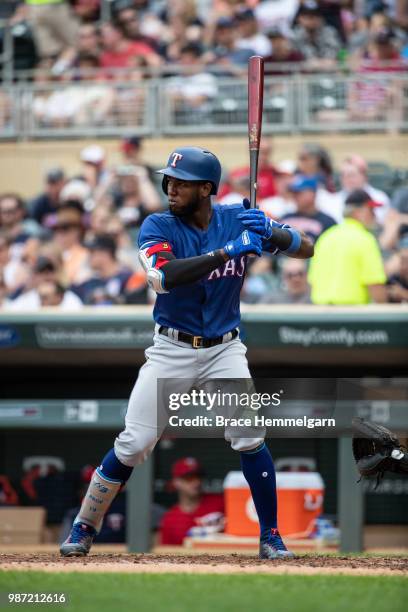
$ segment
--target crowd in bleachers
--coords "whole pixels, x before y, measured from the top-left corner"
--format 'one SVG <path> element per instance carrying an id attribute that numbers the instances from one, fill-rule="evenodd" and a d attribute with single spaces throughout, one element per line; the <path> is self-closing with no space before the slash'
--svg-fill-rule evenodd
<path id="1" fill-rule="evenodd" d="M 139 304 L 152 303 L 154 296 L 147 286 L 144 272 L 138 260 L 137 237 L 142 222 L 150 213 L 165 210 L 167 203 L 154 169 L 143 160 L 143 143 L 137 136 L 130 136 L 121 141 L 123 164 L 112 168 L 103 148 L 96 143 L 81 150 L 77 175 L 67 176 L 63 168 L 52 168 L 45 174 L 43 190 L 25 202 L 17 193 L 0 193 L 0 305 L 3 310 L 34 310 L 42 306 L 55 306 L 61 309 L 80 309 L 85 305 Z M 382 254 L 381 270 L 371 284 L 383 286 L 383 294 L 367 295 L 367 299 L 350 299 L 350 303 L 377 301 L 408 302 L 408 173 L 382 164 L 368 164 L 361 156 L 351 153 L 343 160 L 339 168 L 334 168 L 328 151 L 316 144 L 303 144 L 296 159 L 273 163 L 273 141 L 265 137 L 262 141 L 259 163 L 259 207 L 268 215 L 305 232 L 319 245 L 319 236 L 341 225 L 350 208 L 348 201 L 350 194 L 360 193 L 353 205 L 359 207 L 367 200 L 372 216 L 359 219 L 375 235 Z M 306 261 L 266 256 L 251 260 L 242 298 L 246 303 L 321 303 L 311 297 Z M 232 169 L 224 175 L 216 201 L 226 206 L 249 196 L 249 167 Z M 348 290 L 344 288 L 328 303 L 343 303 Z M 350 248 L 346 243 L 334 257 L 342 257 Z M 315 267 L 314 276 L 320 276 Z"/>
<path id="2" fill-rule="evenodd" d="M 366 75 L 383 71 L 383 80 L 355 82 L 347 93 L 348 118 L 354 121 L 375 119 L 393 110 L 394 123 L 403 116 L 403 86 L 391 76 L 406 71 L 408 63 L 408 0 L 171 0 L 114 0 L 110 2 L 99 0 L 27 0 L 3 2 L 1 10 L 11 25 L 14 53 L 15 80 L 22 78 L 36 84 L 37 90 L 31 110 L 38 125 L 56 127 L 91 125 L 102 125 L 106 117 L 114 118 L 119 125 L 142 124 L 142 110 L 147 103 L 145 88 L 136 86 L 157 75 L 165 77 L 165 90 L 177 111 L 184 112 L 199 109 L 215 99 L 218 93 L 217 76 L 244 75 L 249 55 L 260 54 L 266 58 L 266 75 L 287 75 L 296 70 L 304 73 L 329 72 L 338 67 Z M 10 99 L 0 96 L 0 125 L 10 120 Z M 335 104 L 330 99 L 326 110 L 334 116 Z M 0 43 L 5 48 L 5 29 L 0 29 Z M 35 75 L 22 76 L 35 68 Z"/>
<path id="3" fill-rule="evenodd" d="M 104 69 L 149 66 L 181 62 L 184 47 L 192 45 L 199 54 L 203 63 L 220 65 L 228 72 L 246 64 L 249 54 L 257 53 L 272 61 L 306 61 L 310 63 L 309 68 L 329 68 L 333 60 L 344 60 L 347 53 L 356 58 L 396 60 L 407 55 L 407 41 L 408 13 L 406 0 L 174 0 L 115 0 L 105 3 L 110 9 L 103 11 L 103 0 L 26 0 L 3 2 L 2 12 L 9 16 L 15 28 L 15 39 L 32 36 L 32 46 L 26 44 L 20 56 L 21 67 L 31 68 L 46 60 L 52 59 L 54 76 L 61 75 L 67 67 L 81 67 L 81 62 L 90 62 Z"/>

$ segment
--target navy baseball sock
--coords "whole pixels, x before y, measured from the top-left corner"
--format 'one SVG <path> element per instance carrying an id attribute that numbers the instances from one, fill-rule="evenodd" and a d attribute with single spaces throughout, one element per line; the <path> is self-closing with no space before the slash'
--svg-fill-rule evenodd
<path id="1" fill-rule="evenodd" d="M 261 539 L 268 538 L 271 529 L 277 529 L 277 504 L 276 481 L 275 469 L 271 455 L 265 443 L 251 451 L 244 451 L 240 453 L 242 471 L 249 485 L 256 510 L 259 518 Z"/>
<path id="2" fill-rule="evenodd" d="M 102 461 L 99 467 L 101 474 L 107 478 L 124 483 L 128 480 L 133 471 L 133 467 L 129 467 L 120 462 L 116 456 L 113 447 L 105 456 Z"/>

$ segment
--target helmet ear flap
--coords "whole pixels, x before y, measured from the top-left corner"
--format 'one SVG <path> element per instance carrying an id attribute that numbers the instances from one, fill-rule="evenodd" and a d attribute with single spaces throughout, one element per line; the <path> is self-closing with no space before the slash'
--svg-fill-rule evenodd
<path id="1" fill-rule="evenodd" d="M 163 191 L 167 196 L 168 192 L 168 177 L 165 175 L 163 175 L 162 184 L 162 189 Z"/>

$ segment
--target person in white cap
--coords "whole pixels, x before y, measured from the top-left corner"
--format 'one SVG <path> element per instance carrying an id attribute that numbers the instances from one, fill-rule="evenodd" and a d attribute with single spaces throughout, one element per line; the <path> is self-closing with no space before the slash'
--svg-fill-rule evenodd
<path id="1" fill-rule="evenodd" d="M 97 188 L 101 187 L 110 179 L 110 173 L 105 167 L 106 157 L 105 150 L 99 145 L 93 144 L 87 146 L 81 150 L 80 157 L 82 164 L 82 175 L 93 191 L 95 197 L 97 197 Z"/>

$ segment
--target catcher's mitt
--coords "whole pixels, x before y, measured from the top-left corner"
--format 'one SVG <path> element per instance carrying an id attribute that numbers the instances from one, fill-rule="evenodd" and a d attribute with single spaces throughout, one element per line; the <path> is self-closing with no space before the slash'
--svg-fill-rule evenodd
<path id="1" fill-rule="evenodd" d="M 397 437 L 389 430 L 383 426 L 365 420 L 361 418 L 354 418 L 352 423 L 353 427 L 353 454 L 359 471 L 362 477 L 377 476 L 377 486 L 385 471 L 401 473 L 408 475 L 408 453 L 404 451 Z"/>

